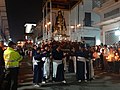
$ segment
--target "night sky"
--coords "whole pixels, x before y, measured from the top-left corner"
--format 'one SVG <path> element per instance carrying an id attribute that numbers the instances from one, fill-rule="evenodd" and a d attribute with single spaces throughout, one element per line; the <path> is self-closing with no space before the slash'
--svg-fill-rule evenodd
<path id="1" fill-rule="evenodd" d="M 5 0 L 6 2 L 7 13 L 8 17 L 8 21 L 9 25 L 10 35 L 13 40 L 14 41 L 16 42 L 18 40 L 23 40 L 24 38 L 24 24 L 27 23 L 36 23 L 42 19 L 42 0 Z"/>

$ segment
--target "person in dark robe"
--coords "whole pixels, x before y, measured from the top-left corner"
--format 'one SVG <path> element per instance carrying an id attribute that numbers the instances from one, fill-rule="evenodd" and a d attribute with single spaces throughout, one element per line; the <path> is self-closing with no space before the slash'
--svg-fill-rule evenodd
<path id="1" fill-rule="evenodd" d="M 62 81 L 60 82 L 66 83 L 64 75 L 64 66 L 63 61 L 62 61 L 64 57 L 63 52 L 62 50 L 61 52 L 61 48 L 60 45 L 57 45 L 55 49 L 52 51 L 53 65 L 53 80 L 58 82 Z"/>
<path id="2" fill-rule="evenodd" d="M 79 82 L 86 81 L 84 82 L 88 81 L 85 79 L 87 79 L 86 74 L 87 73 L 86 66 L 86 58 L 85 60 L 86 55 L 85 57 L 86 53 L 83 46 L 82 48 L 81 46 L 80 50 L 79 50 L 76 52 L 77 58 L 76 73 L 76 77 L 78 81 Z"/>
<path id="3" fill-rule="evenodd" d="M 36 50 L 36 53 L 33 58 L 34 59 L 33 62 L 34 67 L 33 70 L 33 82 L 35 85 L 33 86 L 38 87 L 39 87 L 39 83 L 41 83 L 43 79 L 43 69 L 44 61 L 42 61 L 42 55 L 40 51 L 40 50 L 39 46 Z"/>

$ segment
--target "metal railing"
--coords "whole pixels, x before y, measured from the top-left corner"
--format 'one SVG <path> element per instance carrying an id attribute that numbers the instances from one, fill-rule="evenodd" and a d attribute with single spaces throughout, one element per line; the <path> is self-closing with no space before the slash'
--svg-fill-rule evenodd
<path id="1" fill-rule="evenodd" d="M 102 3 L 103 4 L 109 1 L 110 0 L 92 0 L 92 6 L 93 8 L 98 7 L 102 7 Z"/>

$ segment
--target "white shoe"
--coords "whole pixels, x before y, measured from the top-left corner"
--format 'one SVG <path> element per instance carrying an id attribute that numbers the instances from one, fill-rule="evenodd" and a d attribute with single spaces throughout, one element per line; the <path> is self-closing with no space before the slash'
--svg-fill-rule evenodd
<path id="1" fill-rule="evenodd" d="M 34 87 L 41 87 L 37 84 L 35 84 Z"/>
<path id="2" fill-rule="evenodd" d="M 62 80 L 62 83 L 66 83 L 65 79 L 63 82 Z"/>
<path id="3" fill-rule="evenodd" d="M 94 80 L 95 80 L 95 77 L 91 78 Z"/>
<path id="4" fill-rule="evenodd" d="M 79 80 L 78 80 L 79 83 L 83 81 Z"/>
<path id="5" fill-rule="evenodd" d="M 84 82 L 87 82 L 87 80 L 84 80 Z"/>
<path id="6" fill-rule="evenodd" d="M 47 82 L 43 81 L 42 80 L 42 84 L 45 84 Z"/>

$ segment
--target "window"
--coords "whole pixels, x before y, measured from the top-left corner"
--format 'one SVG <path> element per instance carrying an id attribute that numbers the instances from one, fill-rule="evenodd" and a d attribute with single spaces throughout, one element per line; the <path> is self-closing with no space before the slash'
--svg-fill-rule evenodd
<path id="1" fill-rule="evenodd" d="M 116 8 L 118 9 L 115 9 L 111 11 L 104 14 L 104 18 L 106 18 L 114 15 L 119 13 L 120 12 L 120 8 Z"/>
<path id="2" fill-rule="evenodd" d="M 91 26 L 91 13 L 89 12 L 85 12 L 84 25 L 85 26 Z"/>

